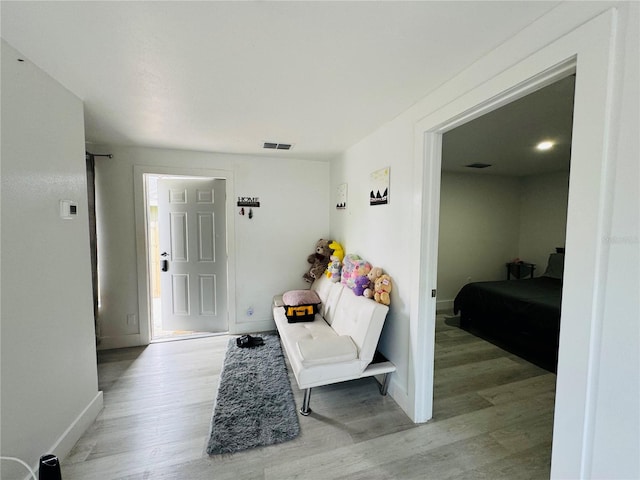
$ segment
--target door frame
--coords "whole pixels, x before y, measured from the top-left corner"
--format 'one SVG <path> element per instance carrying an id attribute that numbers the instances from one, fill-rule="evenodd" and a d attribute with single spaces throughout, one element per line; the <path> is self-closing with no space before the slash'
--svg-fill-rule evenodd
<path id="1" fill-rule="evenodd" d="M 173 251 L 169 212 L 173 209 L 187 209 L 196 214 L 191 219 L 186 214 L 185 235 L 187 254 L 186 262 L 180 262 L 171 256 L 163 258 L 171 265 L 167 273 L 160 273 L 161 323 L 164 330 L 194 331 L 198 333 L 224 334 L 229 332 L 227 287 L 226 228 L 226 180 L 222 178 L 164 175 L 146 175 L 147 185 L 154 178 L 157 186 L 159 243 L 160 250 L 165 252 Z M 205 210 L 212 215 L 212 246 L 213 250 L 211 263 L 202 263 L 196 251 L 190 250 L 199 244 L 200 229 L 198 225 L 198 219 Z M 184 272 L 185 268 L 190 274 L 187 283 L 188 313 L 184 315 L 172 313 L 169 305 L 173 305 L 175 300 L 172 279 L 177 270 Z M 207 191 L 211 187 L 212 196 L 211 203 L 203 204 L 196 198 L 189 200 L 189 193 L 184 203 L 175 203 L 170 201 L 168 193 L 177 186 L 175 182 L 190 191 L 195 190 L 206 184 Z M 214 289 L 213 299 L 215 313 L 209 316 L 201 312 L 203 291 L 202 285 L 197 280 L 202 273 L 210 274 L 215 272 Z M 153 264 L 154 258 L 152 253 L 148 258 L 149 263 Z M 151 318 L 156 319 L 156 311 L 152 308 Z M 147 207 L 145 211 L 149 212 L 149 195 L 147 194 Z M 216 228 L 222 223 L 222 232 Z M 148 271 L 155 273 L 157 266 Z M 195 246 L 191 239 L 192 235 L 196 240 Z M 217 279 L 223 279 L 223 286 Z M 168 329 L 166 323 L 173 323 Z M 221 241 L 225 242 L 223 250 Z M 200 291 L 197 296 L 194 290 Z M 176 338 L 183 337 L 177 334 Z"/>
<path id="2" fill-rule="evenodd" d="M 134 169 L 134 197 L 138 290 L 138 302 L 140 337 L 140 344 L 148 345 L 151 341 L 151 307 L 150 303 L 152 297 L 150 275 L 149 248 L 147 208 L 147 196 L 145 175 L 158 175 L 204 177 L 225 179 L 226 207 L 227 286 L 227 296 L 228 328 L 229 332 L 235 331 L 236 306 L 235 277 L 235 228 L 233 204 L 234 182 L 232 171 L 215 169 L 171 167 L 144 165 L 136 165 Z"/>
<path id="3" fill-rule="evenodd" d="M 414 133 L 414 169 L 416 205 L 413 220 L 420 230 L 413 240 L 412 257 L 418 259 L 414 266 L 410 310 L 410 360 L 409 402 L 414 422 L 425 422 L 432 417 L 433 403 L 436 299 L 424 293 L 436 288 L 440 197 L 440 179 L 443 133 L 536 90 L 564 76 L 576 65 L 577 73 L 575 95 L 571 169 L 568 208 L 565 271 L 554 425 L 551 478 L 588 478 L 593 441 L 597 379 L 607 258 L 603 241 L 610 217 L 612 169 L 610 165 L 611 146 L 609 140 L 613 129 L 612 108 L 615 98 L 613 67 L 616 27 L 616 10 L 611 9 L 460 96 L 416 122 Z M 579 214 L 586 211 L 594 213 L 590 215 Z"/>

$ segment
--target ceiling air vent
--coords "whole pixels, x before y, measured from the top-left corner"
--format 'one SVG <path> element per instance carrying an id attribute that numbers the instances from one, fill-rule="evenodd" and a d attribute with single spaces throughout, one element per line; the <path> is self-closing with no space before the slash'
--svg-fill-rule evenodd
<path id="1" fill-rule="evenodd" d="M 263 148 L 268 149 L 287 150 L 291 149 L 292 145 L 290 144 L 280 143 L 268 142 L 264 142 L 263 147 Z"/>
<path id="2" fill-rule="evenodd" d="M 493 166 L 491 164 L 481 163 L 473 163 L 471 164 L 466 165 L 466 167 L 471 168 L 481 169 Z"/>

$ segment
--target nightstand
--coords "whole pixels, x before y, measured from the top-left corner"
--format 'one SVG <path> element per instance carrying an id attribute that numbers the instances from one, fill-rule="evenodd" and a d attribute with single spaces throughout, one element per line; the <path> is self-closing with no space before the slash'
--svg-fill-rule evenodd
<path id="1" fill-rule="evenodd" d="M 507 274 L 507 280 L 511 280 L 512 275 L 514 279 L 521 279 L 527 277 L 534 278 L 534 273 L 536 265 L 531 263 L 521 262 L 515 263 L 511 262 L 506 264 Z"/>

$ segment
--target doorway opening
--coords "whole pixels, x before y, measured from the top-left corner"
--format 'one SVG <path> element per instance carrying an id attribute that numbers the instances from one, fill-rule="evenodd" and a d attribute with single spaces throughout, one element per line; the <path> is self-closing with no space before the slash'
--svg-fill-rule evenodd
<path id="1" fill-rule="evenodd" d="M 450 88 L 445 91 L 442 105 L 432 110 L 416 123 L 414 166 L 418 182 L 419 203 L 414 216 L 417 225 L 422 226 L 411 247 L 419 260 L 414 268 L 410 325 L 417 340 L 411 343 L 415 381 L 410 392 L 411 410 L 416 422 L 427 422 L 433 414 L 434 348 L 437 272 L 440 177 L 443 133 L 577 71 L 579 79 L 575 86 L 575 115 L 572 133 L 572 156 L 566 234 L 566 251 L 562 297 L 562 318 L 555 402 L 551 477 L 589 477 L 597 398 L 597 368 L 601 354 L 598 348 L 602 335 L 607 257 L 602 241 L 608 231 L 612 194 L 612 150 L 610 139 L 616 124 L 613 113 L 616 96 L 614 67 L 616 28 L 616 13 L 612 8 L 510 67 L 460 95 Z M 433 297 L 423 293 L 433 291 Z"/>
<path id="2" fill-rule="evenodd" d="M 440 180 L 437 311 L 458 314 L 462 312 L 464 328 L 473 328 L 475 334 L 484 336 L 550 371 L 556 371 L 568 203 L 575 79 L 572 74 L 443 134 Z"/>
<path id="3" fill-rule="evenodd" d="M 528 460 L 544 471 L 550 469 L 562 290 L 562 271 L 549 271 L 550 260 L 564 260 L 567 218 L 575 81 L 572 74 L 473 120 L 443 133 L 440 173 L 437 293 L 435 319 L 435 344 L 433 417 L 435 421 L 488 408 L 507 408 L 511 404 L 522 411 L 523 421 L 512 424 L 513 434 L 520 429 L 536 442 L 535 453 Z M 544 150 L 535 147 L 542 141 L 554 142 L 552 148 Z"/>
<path id="4" fill-rule="evenodd" d="M 147 174 L 143 175 L 145 197 L 149 306 L 150 342 L 161 342 L 228 333 L 227 283 L 226 180 L 217 178 L 168 174 Z"/>

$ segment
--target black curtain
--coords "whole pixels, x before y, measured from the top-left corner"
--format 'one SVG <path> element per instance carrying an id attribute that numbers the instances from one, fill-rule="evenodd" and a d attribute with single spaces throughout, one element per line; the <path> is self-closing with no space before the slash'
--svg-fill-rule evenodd
<path id="1" fill-rule="evenodd" d="M 86 154 L 87 185 L 88 195 L 88 212 L 89 222 L 90 244 L 91 265 L 93 296 L 93 302 L 94 322 L 96 338 L 96 343 L 99 343 L 98 312 L 98 286 L 97 255 L 96 211 L 95 206 L 95 156 L 90 154 Z"/>

